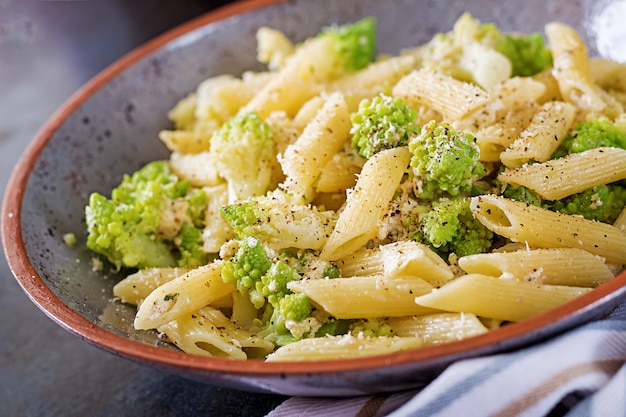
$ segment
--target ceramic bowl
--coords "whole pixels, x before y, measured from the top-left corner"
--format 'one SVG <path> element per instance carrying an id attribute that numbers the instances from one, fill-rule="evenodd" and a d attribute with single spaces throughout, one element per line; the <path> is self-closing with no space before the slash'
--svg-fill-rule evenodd
<path id="1" fill-rule="evenodd" d="M 625 53 L 614 32 L 621 30 L 611 18 L 616 7 L 623 11 L 624 2 L 540 0 L 512 0 L 436 1 L 432 0 L 286 1 L 260 0 L 234 4 L 195 19 L 143 45 L 102 72 L 70 98 L 41 129 L 19 161 L 7 187 L 2 213 L 3 246 L 13 273 L 33 302 L 57 323 L 89 343 L 122 357 L 205 383 L 253 391 L 292 395 L 343 396 L 414 388 L 428 382 L 453 361 L 520 348 L 604 314 L 625 297 L 626 273 L 555 310 L 474 338 L 439 346 L 361 359 L 307 363 L 267 363 L 260 361 L 237 361 L 188 355 L 160 342 L 155 333 L 133 330 L 134 309 L 110 301 L 113 284 L 122 277 L 113 270 L 93 271 L 91 265 L 92 254 L 84 248 L 85 237 L 84 210 L 90 192 L 109 193 L 125 173 L 132 172 L 151 160 L 167 157 L 168 153 L 157 137 L 159 130 L 170 126 L 165 113 L 206 77 L 223 73 L 238 74 L 245 70 L 262 69 L 256 61 L 255 31 L 262 25 L 278 28 L 298 42 L 331 24 L 351 22 L 366 16 L 376 16 L 379 28 L 379 52 L 398 53 L 401 49 L 427 41 L 436 32 L 449 30 L 462 12 L 468 11 L 482 21 L 494 21 L 507 31 L 541 31 L 547 21 L 558 20 L 571 25 L 587 40 L 591 54 Z M 76 234 L 79 243 L 70 249 L 61 238 L 69 232 Z"/>

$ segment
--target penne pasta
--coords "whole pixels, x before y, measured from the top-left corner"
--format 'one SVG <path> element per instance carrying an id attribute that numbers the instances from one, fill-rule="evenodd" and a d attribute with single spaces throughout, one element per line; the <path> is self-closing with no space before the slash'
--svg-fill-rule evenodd
<path id="1" fill-rule="evenodd" d="M 524 186 L 535 192 L 540 198 L 548 200 L 557 200 L 592 188 L 599 185 L 608 184 L 626 178 L 626 149 L 601 147 L 578 153 L 571 154 L 561 158 L 552 160 L 539 164 L 524 165 L 518 168 L 505 170 L 497 176 L 500 181 L 518 186 Z"/>
<path id="2" fill-rule="evenodd" d="M 251 358 L 263 358 L 274 349 L 274 345 L 270 342 L 261 337 L 253 335 L 232 322 L 218 310 L 210 307 L 206 307 L 196 311 L 184 314 L 172 321 L 158 327 L 158 331 L 166 335 L 169 340 L 185 352 L 203 356 L 220 357 L 243 360 Z"/>
<path id="3" fill-rule="evenodd" d="M 471 313 L 479 316 L 508 321 L 517 322 L 532 316 L 545 312 L 589 291 L 589 288 L 584 288 L 565 286 L 541 285 L 510 279 L 497 278 L 479 274 L 469 274 L 460 277 L 427 294 L 416 297 L 415 302 L 421 306 L 445 311 Z"/>
<path id="4" fill-rule="evenodd" d="M 565 139 L 574 123 L 576 115 L 576 110 L 574 106 L 564 102 L 552 101 L 543 104 L 527 127 L 522 131 L 517 139 L 506 149 L 500 155 L 500 159 L 507 168 L 515 168 L 530 161 L 544 162 L 551 158 L 561 142 Z"/>
<path id="5" fill-rule="evenodd" d="M 563 285 L 587 287 L 595 287 L 613 278 L 614 274 L 601 257 L 578 248 L 564 248 L 550 249 L 521 250 L 512 252 L 478 254 L 461 257 L 458 261 L 458 266 L 467 273 L 480 273 L 497 277 L 513 278 L 522 281 L 551 285 Z"/>
<path id="6" fill-rule="evenodd" d="M 333 230 L 322 250 L 320 258 L 324 260 L 334 260 L 339 259 L 362 247 L 377 234 L 377 224 L 382 220 L 384 213 L 408 166 L 411 154 L 405 146 L 382 151 L 376 154 L 366 162 L 354 188 L 347 196 L 346 206 L 341 213 Z"/>
<path id="7" fill-rule="evenodd" d="M 418 348 L 423 346 L 422 340 L 417 337 L 359 337 L 348 335 L 304 339 L 279 348 L 273 353 L 267 356 L 266 361 L 270 362 L 287 361 L 313 361 L 342 359 L 371 356 Z"/>
<path id="8" fill-rule="evenodd" d="M 401 337 L 419 337 L 423 342 L 425 346 L 462 340 L 471 337 L 488 332 L 488 328 L 473 314 L 462 313 L 440 313 L 417 316 L 400 317 L 387 319 L 386 323 L 391 326 L 395 335 Z"/>
<path id="9" fill-rule="evenodd" d="M 384 245 L 374 249 L 362 249 L 337 261 L 343 276 L 364 276 L 381 274 L 386 277 L 411 276 L 418 277 L 434 284 L 443 283 L 453 278 L 453 273 L 450 266 L 428 246 L 414 241 L 403 241 Z"/>
<path id="10" fill-rule="evenodd" d="M 119 298 L 121 302 L 131 304 L 138 305 L 153 291 L 158 287 L 188 272 L 188 268 L 150 268 L 143 269 L 129 275 L 117 283 L 113 288 L 113 295 Z"/>
<path id="11" fill-rule="evenodd" d="M 580 216 L 576 216 L 559 213 L 524 203 L 493 195 L 485 195 L 477 197 L 473 197 L 470 206 L 474 216 L 490 230 L 515 242 L 525 242 L 532 247 L 541 248 L 578 248 L 602 257 L 609 262 L 621 264 L 626 264 L 626 234 L 612 225 L 585 219 Z"/>
<path id="12" fill-rule="evenodd" d="M 427 282 L 419 278 L 409 277 L 386 278 L 381 276 L 370 276 L 329 279 L 312 279 L 289 282 L 288 287 L 291 291 L 307 295 L 313 303 L 320 306 L 335 318 L 343 319 L 387 317 L 428 314 L 434 310 L 419 306 L 414 303 L 415 296 L 429 292 L 433 287 Z M 345 294 L 351 294 L 347 298 Z"/>
<path id="13" fill-rule="evenodd" d="M 459 119 L 473 111 L 485 105 L 489 99 L 489 95 L 479 87 L 465 82 L 459 81 L 449 76 L 427 69 L 416 70 L 405 76 L 393 87 L 392 94 L 403 99 L 410 106 L 417 108 L 423 106 L 433 109 L 442 115 L 444 119 Z"/>
<path id="14" fill-rule="evenodd" d="M 178 317 L 196 310 L 212 303 L 231 293 L 234 289 L 234 285 L 225 283 L 221 277 L 221 262 L 218 261 L 192 270 L 158 287 L 148 295 L 138 310 L 134 323 L 135 329 L 150 329 L 157 328 L 161 325 L 170 322 Z"/>
<path id="15" fill-rule="evenodd" d="M 553 74 L 558 83 L 561 94 L 564 99 L 581 109 L 593 112 L 600 112 L 605 109 L 606 104 L 593 81 L 590 69 L 587 47 L 573 28 L 563 23 L 551 22 L 545 26 L 545 32 L 553 54 L 554 66 Z"/>
<path id="16" fill-rule="evenodd" d="M 298 195 L 304 196 L 307 201 L 311 201 L 314 197 L 314 186 L 320 177 L 325 166 L 344 145 L 348 139 L 351 127 L 348 109 L 342 93 L 333 93 L 327 97 L 326 101 L 313 120 L 309 123 L 296 141 L 287 147 L 283 155 L 279 160 L 286 178 L 284 185 L 286 189 Z"/>

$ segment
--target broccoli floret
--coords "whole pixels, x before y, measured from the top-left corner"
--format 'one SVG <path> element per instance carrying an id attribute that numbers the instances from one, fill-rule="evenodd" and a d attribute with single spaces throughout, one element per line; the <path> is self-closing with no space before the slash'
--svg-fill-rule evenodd
<path id="1" fill-rule="evenodd" d="M 494 234 L 478 220 L 474 217 L 470 209 L 470 199 L 466 197 L 459 197 L 450 199 L 446 198 L 433 202 L 431 210 L 422 216 L 420 220 L 422 225 L 424 243 L 429 243 L 441 256 L 453 253 L 460 257 L 468 255 L 487 252 L 493 244 Z"/>
<path id="2" fill-rule="evenodd" d="M 198 237 L 203 227 L 206 196 L 202 190 L 193 190 L 187 181 L 181 180 L 174 175 L 166 161 L 156 161 L 148 164 L 132 175 L 125 175 L 119 186 L 112 190 L 112 198 L 108 199 L 99 193 L 92 193 L 85 211 L 88 235 L 86 247 L 107 257 L 117 268 L 126 267 L 137 268 L 179 266 L 198 266 L 207 262 L 210 255 L 201 250 L 202 242 Z"/>
<path id="3" fill-rule="evenodd" d="M 551 66 L 553 61 L 552 57 L 552 53 L 545 43 L 543 37 L 539 32 L 526 35 L 505 35 L 496 43 L 496 49 L 508 58 L 512 66 L 512 77 L 519 76 L 531 76 L 536 74 Z"/>
<path id="4" fill-rule="evenodd" d="M 479 160 L 480 150 L 473 136 L 468 133 L 457 132 L 451 125 L 445 122 L 439 123 L 432 121 L 423 126 L 420 134 L 412 138 L 409 143 L 409 150 L 413 154 L 410 162 L 417 185 L 416 195 L 420 198 L 433 199 L 437 196 L 447 194 L 453 196 L 471 192 L 474 184 L 485 175 L 485 168 Z"/>
<path id="5" fill-rule="evenodd" d="M 322 211 L 310 204 L 305 204 L 302 198 L 292 196 L 282 191 L 278 190 L 270 194 L 223 206 L 220 211 L 225 220 L 231 225 L 236 235 L 240 238 L 251 236 L 257 237 L 274 250 L 279 251 L 290 248 L 321 250 L 336 223 L 337 214 L 333 211 Z"/>
<path id="6" fill-rule="evenodd" d="M 235 116 L 225 123 L 211 138 L 210 151 L 213 155 L 219 175 L 227 180 L 229 189 L 229 199 L 231 203 L 251 197 L 266 194 L 271 182 L 273 160 L 275 159 L 274 144 L 271 128 L 256 112 L 248 112 Z"/>
<path id="7" fill-rule="evenodd" d="M 611 224 L 615 222 L 626 204 L 626 188 L 615 184 L 600 185 L 557 201 L 553 203 L 551 209 L 560 212 L 573 215 L 580 215 L 590 220 L 595 220 Z"/>
<path id="8" fill-rule="evenodd" d="M 402 99 L 381 94 L 371 100 L 364 99 L 359 105 L 358 111 L 351 115 L 352 126 L 351 130 L 352 138 L 352 145 L 362 157 L 367 158 L 382 150 L 406 145 L 410 137 L 419 133 L 420 127 L 417 123 L 417 112 L 406 105 Z"/>
<path id="9" fill-rule="evenodd" d="M 333 66 L 337 75 L 356 71 L 363 68 L 373 61 L 375 55 L 377 38 L 376 33 L 376 21 L 373 17 L 368 17 L 351 24 L 330 27 L 322 31 L 317 37 L 328 42 L 332 48 L 335 61 Z"/>
<path id="10" fill-rule="evenodd" d="M 560 144 L 559 148 L 552 157 L 554 159 L 573 153 L 578 153 L 595 148 L 602 147 L 614 147 L 626 149 L 626 131 L 623 125 L 612 122 L 605 118 L 598 118 L 592 121 L 579 122 L 570 132 L 567 138 Z"/>

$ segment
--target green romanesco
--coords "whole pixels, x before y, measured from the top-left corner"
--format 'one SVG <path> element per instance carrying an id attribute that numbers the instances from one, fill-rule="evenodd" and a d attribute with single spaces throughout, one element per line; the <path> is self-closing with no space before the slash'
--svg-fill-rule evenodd
<path id="1" fill-rule="evenodd" d="M 604 117 L 600 117 L 594 120 L 577 123 L 560 145 L 556 152 L 551 158 L 555 159 L 573 153 L 578 153 L 595 148 L 602 147 L 614 147 L 626 149 L 626 125 L 619 123 L 614 123 Z"/>
<path id="2" fill-rule="evenodd" d="M 225 123 L 211 136 L 210 151 L 214 158 L 219 175 L 226 179 L 228 183 L 229 199 L 231 203 L 251 197 L 265 194 L 270 186 L 272 178 L 272 169 L 275 159 L 274 144 L 271 127 L 256 112 L 247 112 L 235 116 Z"/>
<path id="3" fill-rule="evenodd" d="M 512 77 L 519 76 L 532 76 L 552 66 L 553 60 L 552 53 L 540 33 L 532 33 L 527 35 L 515 34 L 511 34 L 503 35 L 501 39 L 496 42 L 496 50 L 506 56 L 512 64 Z"/>
<path id="4" fill-rule="evenodd" d="M 472 134 L 458 132 L 449 123 L 431 121 L 423 126 L 420 134 L 412 138 L 408 145 L 412 156 L 410 164 L 412 168 L 417 187 L 416 194 L 419 198 L 430 199 L 446 195 L 455 196 L 471 192 L 475 183 L 485 175 L 485 168 L 479 160 L 480 150 Z"/>
<path id="5" fill-rule="evenodd" d="M 466 197 L 459 197 L 455 198 L 443 198 L 432 203 L 431 210 L 422 216 L 420 220 L 422 227 L 424 243 L 430 244 L 439 255 L 447 255 L 453 253 L 460 257 L 462 256 L 487 252 L 493 246 L 494 234 L 477 219 L 473 215 L 470 209 L 470 199 Z"/>
<path id="6" fill-rule="evenodd" d="M 253 305 L 258 309 L 262 308 L 265 304 L 266 300 L 263 290 L 264 285 L 261 280 L 271 267 L 273 263 L 259 240 L 255 238 L 251 237 L 246 239 L 241 240 L 236 254 L 231 258 L 223 261 L 222 268 L 222 278 L 225 282 L 234 284 L 238 292 L 243 293 L 248 295 Z"/>
<path id="7" fill-rule="evenodd" d="M 382 318 L 376 318 L 372 319 L 362 319 L 354 321 L 349 328 L 349 333 L 358 337 L 391 337 L 395 335 L 393 328 Z"/>
<path id="8" fill-rule="evenodd" d="M 420 127 L 417 122 L 417 112 L 406 105 L 403 99 L 382 94 L 370 100 L 366 99 L 360 102 L 358 111 L 351 115 L 352 126 L 351 130 L 352 138 L 352 145 L 362 157 L 369 158 L 381 150 L 407 145 L 409 138 L 419 133 Z"/>
<path id="9" fill-rule="evenodd" d="M 86 247 L 107 257 L 118 269 L 122 267 L 139 268 L 177 266 L 195 267 L 206 263 L 211 255 L 202 251 L 201 234 L 207 202 L 206 194 L 200 189 L 193 189 L 187 181 L 180 180 L 171 170 L 167 161 L 153 161 L 131 175 L 125 175 L 121 183 L 112 190 L 111 200 L 98 193 L 91 193 L 85 212 L 88 235 Z"/>
<path id="10" fill-rule="evenodd" d="M 337 217 L 337 213 L 331 210 L 322 211 L 315 206 L 305 203 L 301 197 L 295 197 L 281 190 L 277 190 L 264 196 L 257 197 L 221 207 L 221 214 L 232 227 L 236 235 L 240 238 L 253 236 L 263 241 L 266 245 L 274 250 L 279 251 L 290 248 L 321 250 L 335 225 Z"/>
<path id="11" fill-rule="evenodd" d="M 366 17 L 354 23 L 350 24 L 329 27 L 316 36 L 317 38 L 327 42 L 333 52 L 335 59 L 332 66 L 335 77 L 341 75 L 359 70 L 363 68 L 373 61 L 376 51 L 377 43 L 376 26 L 376 20 L 371 17 Z"/>

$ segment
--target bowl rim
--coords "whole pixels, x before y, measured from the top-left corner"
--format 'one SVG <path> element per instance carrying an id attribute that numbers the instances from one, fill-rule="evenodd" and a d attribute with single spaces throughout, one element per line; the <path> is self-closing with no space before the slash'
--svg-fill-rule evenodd
<path id="1" fill-rule="evenodd" d="M 24 195 L 31 171 L 48 142 L 69 116 L 95 92 L 126 69 L 154 51 L 183 35 L 209 24 L 241 14 L 289 2 L 291 0 L 245 0 L 235 2 L 215 9 L 179 25 L 135 48 L 98 73 L 66 100 L 39 129 L 17 162 L 8 181 L 1 209 L 1 233 L 3 249 L 12 273 L 31 301 L 57 324 L 89 343 L 110 352 L 127 358 L 169 367 L 220 374 L 258 376 L 320 375 L 423 363 L 450 363 L 455 360 L 491 353 L 503 346 L 509 349 L 525 345 L 523 336 L 533 334 L 539 339 L 570 328 L 576 324 L 576 318 L 595 319 L 594 307 L 622 298 L 626 292 L 626 271 L 606 283 L 554 309 L 513 324 L 467 339 L 439 345 L 367 357 L 335 360 L 292 362 L 267 362 L 259 360 L 246 361 L 199 356 L 151 345 L 112 333 L 85 318 L 63 303 L 46 284 L 29 261 L 21 230 L 21 214 Z"/>

